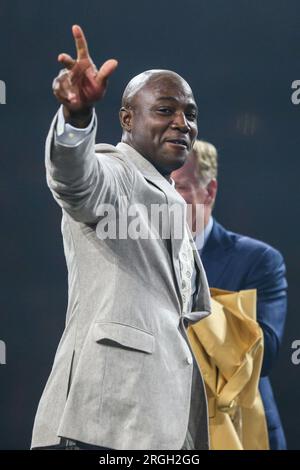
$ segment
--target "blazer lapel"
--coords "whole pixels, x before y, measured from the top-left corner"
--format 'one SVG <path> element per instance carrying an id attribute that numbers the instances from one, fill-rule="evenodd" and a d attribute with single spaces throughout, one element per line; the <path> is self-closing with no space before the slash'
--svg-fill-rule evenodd
<path id="1" fill-rule="evenodd" d="M 153 165 L 134 149 L 126 143 L 121 142 L 117 144 L 116 148 L 128 158 L 137 168 L 142 174 L 146 180 L 155 186 L 164 193 L 167 206 L 168 204 L 168 222 L 170 229 L 170 240 L 171 256 L 176 280 L 177 288 L 181 302 L 182 302 L 181 293 L 181 283 L 179 261 L 179 253 L 182 243 L 182 238 L 176 237 L 175 236 L 178 232 L 174 225 L 174 217 L 170 217 L 170 209 L 174 204 L 181 208 L 182 219 L 181 222 L 183 229 L 186 218 L 186 205 L 184 200 L 171 184 L 163 177 Z"/>

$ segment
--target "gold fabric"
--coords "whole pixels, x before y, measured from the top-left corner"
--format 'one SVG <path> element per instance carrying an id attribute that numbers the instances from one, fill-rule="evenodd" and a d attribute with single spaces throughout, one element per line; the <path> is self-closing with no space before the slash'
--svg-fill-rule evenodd
<path id="1" fill-rule="evenodd" d="M 188 328 L 188 336 L 197 361 L 202 372 L 207 392 L 209 413 L 210 447 L 215 450 L 264 450 L 269 449 L 268 435 L 264 411 L 258 388 L 260 374 L 263 356 L 263 333 L 256 320 L 256 290 L 245 290 L 237 292 L 233 292 L 216 289 L 211 289 L 212 303 L 212 314 L 206 318 L 192 324 Z"/>

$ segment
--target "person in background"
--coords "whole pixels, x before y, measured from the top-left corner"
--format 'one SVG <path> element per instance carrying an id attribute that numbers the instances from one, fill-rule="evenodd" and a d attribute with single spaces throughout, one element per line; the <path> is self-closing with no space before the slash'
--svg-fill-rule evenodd
<path id="1" fill-rule="evenodd" d="M 274 450 L 281 450 L 286 449 L 285 437 L 272 389 L 269 376 L 277 356 L 284 329 L 287 307 L 287 285 L 285 264 L 281 253 L 266 243 L 228 230 L 221 225 L 212 217 L 212 213 L 217 193 L 218 184 L 217 180 L 218 164 L 218 157 L 216 148 L 211 144 L 207 142 L 197 140 L 184 166 L 171 173 L 171 177 L 175 180 L 176 188 L 187 203 L 195 208 L 197 204 L 204 204 L 204 233 L 196 233 L 195 241 L 208 279 L 209 286 L 226 290 L 235 291 L 247 289 L 257 289 L 257 319 L 264 336 L 264 356 L 259 387 L 265 411 L 268 429 L 270 448 Z M 196 210 L 193 210 L 192 229 L 196 231 Z"/>

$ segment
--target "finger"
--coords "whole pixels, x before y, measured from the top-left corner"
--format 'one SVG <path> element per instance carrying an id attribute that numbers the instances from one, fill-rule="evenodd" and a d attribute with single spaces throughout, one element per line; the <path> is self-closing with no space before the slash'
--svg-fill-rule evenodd
<path id="1" fill-rule="evenodd" d="M 73 25 L 72 30 L 73 36 L 75 41 L 77 52 L 77 58 L 78 60 L 83 59 L 89 57 L 89 53 L 86 39 L 84 34 L 81 28 L 77 25 Z"/>
<path id="2" fill-rule="evenodd" d="M 78 102 L 78 100 L 76 95 L 72 95 L 66 96 L 68 95 L 55 91 L 53 93 L 59 103 L 66 105 L 67 107 L 71 105 L 73 106 L 77 104 Z"/>
<path id="3" fill-rule="evenodd" d="M 105 84 L 109 76 L 114 72 L 118 65 L 118 64 L 117 60 L 113 59 L 109 59 L 102 65 L 97 74 L 96 79 L 98 83 L 104 82 L 104 84 Z"/>
<path id="4" fill-rule="evenodd" d="M 58 59 L 59 62 L 63 64 L 65 68 L 70 69 L 68 70 L 72 69 L 76 62 L 77 61 L 70 56 L 70 55 L 63 53 L 61 54 L 59 54 Z"/>
<path id="5" fill-rule="evenodd" d="M 60 71 L 57 77 L 55 77 L 52 83 L 52 87 L 53 91 L 58 91 L 61 87 L 62 80 L 65 80 L 68 73 L 69 73 L 67 69 L 65 68 L 61 70 Z"/>
<path id="6" fill-rule="evenodd" d="M 68 80 L 62 79 L 55 79 L 53 83 L 53 92 L 55 96 L 60 102 L 67 103 L 76 103 L 77 99 L 78 98 L 76 93 L 69 87 Z"/>
<path id="7" fill-rule="evenodd" d="M 97 74 L 97 70 L 93 63 L 88 59 L 84 59 L 80 61 L 76 61 L 74 66 L 73 67 L 70 71 L 70 83 L 73 84 L 77 83 L 84 75 L 92 76 L 95 78 Z M 87 73 L 88 71 L 92 71 L 92 75 Z"/>

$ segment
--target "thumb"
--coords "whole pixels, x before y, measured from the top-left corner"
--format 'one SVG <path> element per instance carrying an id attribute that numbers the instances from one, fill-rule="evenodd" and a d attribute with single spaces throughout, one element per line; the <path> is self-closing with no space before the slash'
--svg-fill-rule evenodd
<path id="1" fill-rule="evenodd" d="M 117 60 L 113 59 L 109 59 L 111 60 L 108 60 L 102 65 L 97 74 L 96 79 L 99 84 L 101 83 L 101 84 L 105 85 L 108 78 L 115 70 L 117 68 L 118 64 Z"/>

